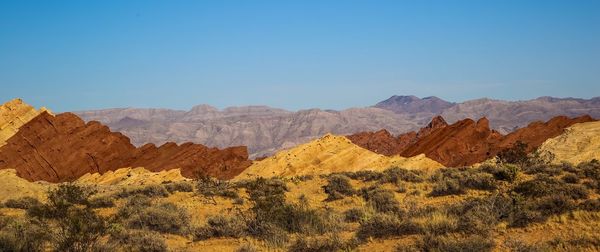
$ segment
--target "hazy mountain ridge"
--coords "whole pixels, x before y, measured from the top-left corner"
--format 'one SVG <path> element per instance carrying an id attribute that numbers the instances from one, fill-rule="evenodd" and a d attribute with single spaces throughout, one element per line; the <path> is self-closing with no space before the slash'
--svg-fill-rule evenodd
<path id="1" fill-rule="evenodd" d="M 247 145 L 252 157 L 269 155 L 278 150 L 283 149 L 318 138 L 327 133 L 347 135 L 363 131 L 373 131 L 384 129 L 395 135 L 418 129 L 424 126 L 435 116 L 441 114 L 450 124 L 466 118 L 475 118 L 488 117 L 491 127 L 504 134 L 538 120 L 546 121 L 555 116 L 564 115 L 571 117 L 588 114 L 595 118 L 600 118 L 600 97 L 588 99 L 543 97 L 524 101 L 507 101 L 484 98 L 457 103 L 448 102 L 436 97 L 419 98 L 414 96 L 393 96 L 371 107 L 346 109 L 342 111 L 314 109 L 292 111 L 264 106 L 229 107 L 221 110 L 209 105 L 198 105 L 188 111 L 164 109 L 141 109 L 131 108 L 85 111 L 75 112 L 86 121 L 97 120 L 109 126 L 112 130 L 119 131 L 129 136 L 134 144 L 139 146 L 149 142 L 159 144 L 170 141 L 181 143 L 190 141 L 210 146 L 221 147 L 240 145 Z"/>

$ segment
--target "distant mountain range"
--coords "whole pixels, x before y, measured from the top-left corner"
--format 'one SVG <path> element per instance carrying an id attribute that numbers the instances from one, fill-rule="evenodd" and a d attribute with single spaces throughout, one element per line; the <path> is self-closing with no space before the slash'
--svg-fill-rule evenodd
<path id="1" fill-rule="evenodd" d="M 327 133 L 346 135 L 364 131 L 374 131 L 385 129 L 395 135 L 419 129 L 427 124 L 435 115 L 440 115 L 450 124 L 466 118 L 487 118 L 491 128 L 503 134 L 509 133 L 534 121 L 546 121 L 555 116 L 562 115 L 573 117 L 587 114 L 595 118 L 600 118 L 600 97 L 589 99 L 543 97 L 522 101 L 506 101 L 483 98 L 459 103 L 449 102 L 436 97 L 393 96 L 371 107 L 346 109 L 341 111 L 314 109 L 300 110 L 295 112 L 263 106 L 232 107 L 220 110 L 208 105 L 198 105 L 188 111 L 164 109 L 151 109 L 123 108 L 74 112 L 86 121 L 97 120 L 109 126 L 112 130 L 121 132 L 130 137 L 135 145 L 141 146 L 146 143 L 161 144 L 170 141 L 181 143 L 190 141 L 220 148 L 241 145 L 247 145 L 252 158 L 273 154 L 278 150 L 288 148 L 318 138 Z"/>

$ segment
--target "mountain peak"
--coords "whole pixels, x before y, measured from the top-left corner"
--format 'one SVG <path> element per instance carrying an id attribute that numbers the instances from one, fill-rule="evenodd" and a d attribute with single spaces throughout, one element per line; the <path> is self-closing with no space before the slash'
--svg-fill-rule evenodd
<path id="1" fill-rule="evenodd" d="M 437 97 L 433 96 L 426 97 L 421 99 L 413 95 L 403 96 L 395 95 L 383 101 L 376 104 L 375 107 L 390 110 L 396 113 L 430 113 L 439 114 L 445 109 L 455 104 L 441 99 Z"/>

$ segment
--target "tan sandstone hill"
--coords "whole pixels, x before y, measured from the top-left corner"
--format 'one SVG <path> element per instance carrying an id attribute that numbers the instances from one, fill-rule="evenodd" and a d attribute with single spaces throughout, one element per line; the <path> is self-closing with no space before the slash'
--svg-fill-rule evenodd
<path id="1" fill-rule="evenodd" d="M 76 183 L 86 185 L 107 185 L 123 186 L 136 185 L 159 184 L 165 182 L 174 182 L 188 180 L 181 175 L 180 169 L 174 169 L 157 172 L 153 172 L 141 167 L 136 168 L 123 168 L 112 171 L 108 171 L 102 174 L 98 173 L 89 173 L 84 175 L 75 181 Z"/>
<path id="2" fill-rule="evenodd" d="M 40 110 L 37 110 L 33 107 L 25 103 L 20 99 L 14 99 L 1 105 L 0 106 L 0 146 L 5 145 L 7 140 L 11 137 L 16 134 L 20 127 L 28 122 L 34 118 L 42 112 L 47 111 L 43 106 Z"/>
<path id="3" fill-rule="evenodd" d="M 600 121 L 588 122 L 575 124 L 566 129 L 564 133 L 556 137 L 546 140 L 539 149 L 543 153 L 551 153 L 555 156 L 553 162 L 558 163 L 565 161 L 576 164 L 594 159 L 600 160 Z"/>
<path id="4" fill-rule="evenodd" d="M 4 169 L 0 171 L 0 202 L 3 202 L 8 199 L 16 199 L 27 196 L 36 198 L 40 200 L 44 198 L 47 191 L 49 189 L 54 185 L 46 182 L 30 182 L 18 176 L 16 170 L 12 169 Z"/>
<path id="5" fill-rule="evenodd" d="M 290 176 L 307 175 L 314 175 L 348 171 L 371 170 L 380 171 L 395 166 L 414 169 L 428 169 L 444 167 L 444 166 L 422 155 L 409 158 L 405 158 L 398 156 L 389 157 L 375 153 L 354 144 L 346 137 L 327 134 L 319 139 L 300 145 L 292 149 L 280 152 L 273 156 L 260 161 L 256 162 L 235 178 L 240 179 L 256 177 Z"/>

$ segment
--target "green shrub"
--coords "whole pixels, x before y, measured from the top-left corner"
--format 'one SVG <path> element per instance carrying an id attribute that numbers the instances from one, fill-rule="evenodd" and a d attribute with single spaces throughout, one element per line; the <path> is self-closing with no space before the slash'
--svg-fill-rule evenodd
<path id="1" fill-rule="evenodd" d="M 536 199 L 532 202 L 532 208 L 540 213 L 544 216 L 557 215 L 570 211 L 574 210 L 576 207 L 575 202 L 570 198 L 564 195 L 558 194 L 544 197 Z"/>
<path id="2" fill-rule="evenodd" d="M 360 208 L 353 208 L 346 210 L 344 213 L 344 220 L 347 222 L 357 222 L 365 218 L 366 216 L 366 214 L 364 210 Z"/>
<path id="3" fill-rule="evenodd" d="M 89 206 L 93 208 L 107 208 L 116 206 L 112 198 L 108 196 L 105 196 L 101 197 L 94 197 L 90 198 L 89 202 Z"/>
<path id="4" fill-rule="evenodd" d="M 99 239 L 108 232 L 108 223 L 106 219 L 96 214 L 91 208 L 87 207 L 83 208 L 73 207 L 68 209 L 66 215 L 58 218 L 57 220 L 59 228 L 56 236 L 55 245 L 57 251 L 89 251 L 98 246 Z"/>
<path id="5" fill-rule="evenodd" d="M 174 204 L 170 203 L 164 203 L 159 205 L 146 207 L 140 211 L 132 213 L 126 220 L 127 226 L 130 228 L 140 229 L 147 228 L 147 229 L 163 233 L 180 234 L 186 234 L 188 230 L 189 216 L 185 210 L 178 207 Z"/>
<path id="6" fill-rule="evenodd" d="M 124 220 L 135 214 L 141 213 L 147 208 L 151 207 L 153 201 L 149 197 L 144 195 L 139 194 L 128 198 L 126 203 L 118 209 L 116 216 L 119 220 Z"/>
<path id="7" fill-rule="evenodd" d="M 366 182 L 369 181 L 376 181 L 381 179 L 384 175 L 383 173 L 369 170 L 360 170 L 362 171 L 352 172 L 346 172 L 340 173 L 354 180 L 358 180 Z"/>
<path id="8" fill-rule="evenodd" d="M 355 191 L 351 185 L 348 177 L 341 175 L 332 175 L 327 178 L 328 182 L 323 188 L 328 197 L 325 201 L 331 201 L 341 199 L 345 196 L 349 196 L 354 195 Z"/>
<path id="9" fill-rule="evenodd" d="M 248 222 L 247 230 L 249 235 L 258 239 L 266 241 L 270 244 L 276 246 L 282 246 L 288 242 L 289 238 L 287 232 L 282 228 L 278 226 L 273 223 L 264 221 L 260 221 L 253 219 Z"/>
<path id="10" fill-rule="evenodd" d="M 173 182 L 164 184 L 163 185 L 168 192 L 172 194 L 172 193 L 179 192 L 193 192 L 193 188 L 194 190 L 192 183 L 191 183 L 187 181 L 181 181 L 177 182 Z"/>
<path id="11" fill-rule="evenodd" d="M 395 198 L 394 193 L 391 191 L 386 189 L 382 189 L 378 187 L 371 187 L 369 188 L 363 188 L 361 191 L 362 197 L 378 212 L 390 212 L 399 214 L 404 213 L 400 207 L 399 202 Z"/>
<path id="12" fill-rule="evenodd" d="M 567 173 L 569 174 L 565 174 L 562 178 L 562 181 L 566 183 L 572 184 L 576 184 L 579 183 L 579 177 L 576 175 L 572 173 Z"/>
<path id="13" fill-rule="evenodd" d="M 431 180 L 435 183 L 432 191 L 429 196 L 457 195 L 466 193 L 466 189 L 486 190 L 491 191 L 497 189 L 496 181 L 492 175 L 481 170 L 469 168 L 450 168 L 446 169 L 442 169 L 432 176 Z"/>
<path id="14" fill-rule="evenodd" d="M 551 177 L 545 176 L 539 176 L 535 178 L 535 179 L 523 182 L 515 186 L 513 190 L 514 191 L 526 197 L 535 198 L 554 195 L 558 194 L 566 196 L 576 200 L 579 199 L 586 199 L 589 194 L 587 190 L 581 185 L 567 184 Z"/>
<path id="15" fill-rule="evenodd" d="M 139 194 L 144 195 L 150 197 L 168 197 L 170 194 L 168 190 L 163 185 L 159 184 L 153 184 L 142 187 L 138 187 L 130 189 L 124 189 L 119 193 L 116 196 L 120 198 L 124 198 Z"/>
<path id="16" fill-rule="evenodd" d="M 287 189 L 284 183 L 276 179 L 259 179 L 245 184 L 250 195 L 250 199 L 255 205 L 250 209 L 254 215 L 257 222 L 270 223 L 288 232 L 296 233 L 297 232 L 308 234 L 316 233 L 320 234 L 337 229 L 341 221 L 337 220 L 335 216 L 330 212 L 310 209 L 306 203 L 296 204 L 290 204 L 286 202 L 284 193 Z"/>
<path id="17" fill-rule="evenodd" d="M 422 228 L 418 225 L 414 223 L 400 219 L 397 215 L 377 213 L 370 218 L 360 223 L 360 225 L 356 233 L 356 235 L 359 241 L 366 241 L 369 237 L 378 238 L 385 238 L 397 236 L 414 234 L 418 234 L 423 232 Z"/>
<path id="18" fill-rule="evenodd" d="M 434 251 L 457 252 L 471 252 L 493 251 L 495 244 L 493 240 L 489 237 L 475 235 L 464 237 L 442 236 L 433 236 L 429 235 L 429 236 L 424 237 L 420 244 L 420 249 L 423 251 Z"/>
<path id="19" fill-rule="evenodd" d="M 519 172 L 520 168 L 518 166 L 511 164 L 503 164 L 501 165 L 485 165 L 481 167 L 481 170 L 485 172 L 489 173 L 493 175 L 495 179 L 509 182 L 513 183 L 517 179 Z"/>
<path id="20" fill-rule="evenodd" d="M 110 243 L 117 245 L 116 246 L 124 251 L 132 251 L 155 252 L 165 252 L 169 250 L 164 240 L 160 238 L 160 234 L 152 232 L 147 231 L 131 230 L 123 230 L 111 235 Z"/>
<path id="21" fill-rule="evenodd" d="M 589 199 L 579 204 L 578 209 L 589 211 L 600 211 L 600 199 Z"/>
<path id="22" fill-rule="evenodd" d="M 214 178 L 208 177 L 202 177 L 197 181 L 196 185 L 198 193 L 203 196 L 210 200 L 215 204 L 217 203 L 214 197 L 218 196 L 232 199 L 239 198 L 239 195 L 234 185 L 226 181 L 220 180 Z"/>
<path id="23" fill-rule="evenodd" d="M 348 244 L 343 241 L 336 235 L 331 235 L 326 237 L 320 238 L 311 238 L 299 237 L 290 247 L 287 251 L 294 252 L 319 252 L 342 251 L 349 251 L 353 246 L 352 244 Z"/>
<path id="24" fill-rule="evenodd" d="M 49 227 L 44 223 L 37 219 L 31 219 L 27 221 L 16 220 L 5 224 L 7 226 L 0 226 L 0 251 L 30 251 L 34 252 L 43 251 L 47 242 L 51 240 L 51 233 Z"/>
<path id="25" fill-rule="evenodd" d="M 540 174 L 541 176 L 541 174 L 549 176 L 557 176 L 563 173 L 563 166 L 554 165 L 546 164 L 537 164 L 535 165 L 525 166 L 523 169 L 524 173 L 531 175 Z"/>
<path id="26" fill-rule="evenodd" d="M 460 183 L 457 179 L 447 178 L 443 178 L 445 179 L 439 180 L 434 184 L 432 192 L 428 195 L 433 196 L 458 195 L 463 194 L 466 192 L 464 188 L 460 185 Z"/>
<path id="27" fill-rule="evenodd" d="M 517 141 L 509 148 L 504 149 L 497 154 L 496 159 L 498 163 L 505 163 L 521 165 L 521 166 L 527 163 L 529 159 L 527 154 L 527 150 L 528 146 L 525 142 Z"/>
<path id="28" fill-rule="evenodd" d="M 20 209 L 28 209 L 34 206 L 38 206 L 41 205 L 40 201 L 37 199 L 32 197 L 26 196 L 21 198 L 15 199 L 10 199 L 8 200 L 4 203 L 5 207 Z"/>
<path id="29" fill-rule="evenodd" d="M 391 183 L 398 184 L 402 181 L 407 182 L 419 183 L 425 181 L 422 177 L 422 172 L 415 170 L 409 170 L 402 168 L 394 167 L 384 171 L 382 177 L 378 180 L 382 183 Z"/>
<path id="30" fill-rule="evenodd" d="M 213 216 L 208 218 L 205 226 L 194 229 L 194 240 L 204 240 L 215 237 L 225 237 L 238 238 L 246 235 L 246 229 L 247 225 L 242 219 L 235 217 L 228 218 L 220 215 L 218 216 Z"/>
<path id="31" fill-rule="evenodd" d="M 502 220 L 508 219 L 513 208 L 512 203 L 513 200 L 509 196 L 500 194 L 482 198 L 470 198 L 454 206 L 450 207 L 450 213 L 458 217 L 458 225 L 457 230 L 468 234 L 488 234 L 498 222 Z"/>

